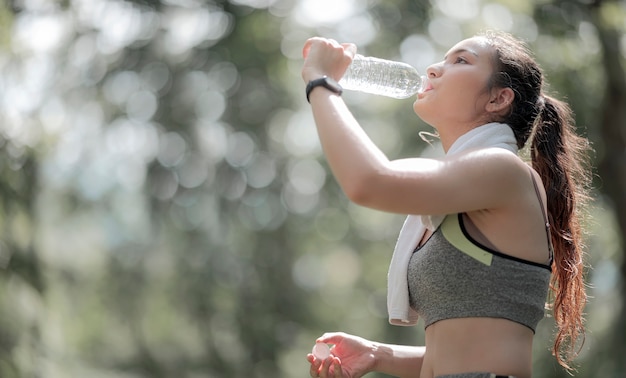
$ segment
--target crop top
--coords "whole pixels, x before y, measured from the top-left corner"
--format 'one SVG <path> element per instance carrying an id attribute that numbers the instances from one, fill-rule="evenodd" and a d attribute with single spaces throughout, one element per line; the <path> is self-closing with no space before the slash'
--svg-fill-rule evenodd
<path id="1" fill-rule="evenodd" d="M 521 259 L 498 252 L 479 243 L 470 236 L 463 223 L 463 214 L 449 214 L 424 245 L 418 247 L 411 257 L 408 268 L 409 302 L 411 306 L 425 322 L 425 327 L 444 319 L 472 317 L 486 317 L 503 318 L 525 325 L 535 332 L 537 325 L 544 315 L 545 305 L 551 275 L 552 249 L 550 244 L 550 266 Z"/>

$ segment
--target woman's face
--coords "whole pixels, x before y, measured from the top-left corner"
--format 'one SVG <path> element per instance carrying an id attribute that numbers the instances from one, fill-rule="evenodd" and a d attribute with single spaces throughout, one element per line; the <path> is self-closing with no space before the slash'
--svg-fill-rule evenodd
<path id="1" fill-rule="evenodd" d="M 488 90 L 488 83 L 492 75 L 494 51 L 485 38 L 481 37 L 474 37 L 460 42 L 449 50 L 443 61 L 429 66 L 427 70 L 428 81 L 425 91 L 419 94 L 414 104 L 414 110 L 419 117 L 429 124 L 435 127 L 447 123 L 461 123 L 469 127 L 473 127 L 488 122 L 490 117 L 484 106 L 490 101 L 490 94 Z"/>

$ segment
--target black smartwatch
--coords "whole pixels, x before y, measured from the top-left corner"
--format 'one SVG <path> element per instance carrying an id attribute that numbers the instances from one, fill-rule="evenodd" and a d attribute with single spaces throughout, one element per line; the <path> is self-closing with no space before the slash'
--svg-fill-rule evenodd
<path id="1" fill-rule="evenodd" d="M 324 76 L 323 77 L 313 80 L 308 83 L 306 87 L 306 97 L 308 102 L 310 103 L 310 99 L 309 99 L 311 91 L 316 87 L 321 86 L 326 88 L 337 95 L 341 95 L 343 90 L 341 86 L 334 79 Z"/>

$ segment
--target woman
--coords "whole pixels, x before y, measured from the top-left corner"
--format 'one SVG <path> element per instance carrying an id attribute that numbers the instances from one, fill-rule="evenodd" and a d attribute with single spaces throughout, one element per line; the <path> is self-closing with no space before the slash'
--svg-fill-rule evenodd
<path id="1" fill-rule="evenodd" d="M 559 363 L 568 369 L 584 330 L 582 313 L 586 300 L 583 278 L 581 227 L 579 223 L 581 205 L 585 202 L 589 176 L 585 156 L 589 147 L 586 139 L 576 135 L 571 112 L 566 104 L 544 94 L 542 72 L 522 43 L 506 33 L 488 32 L 457 43 L 441 61 L 427 68 L 428 84 L 412 105 L 417 116 L 436 129 L 447 156 L 440 160 L 419 158 L 390 161 L 365 134 L 344 103 L 337 83 L 354 57 L 356 46 L 319 38 L 308 39 L 303 49 L 305 60 L 302 72 L 322 146 L 332 172 L 350 200 L 358 204 L 383 211 L 410 215 L 402 229 L 389 272 L 389 309 L 391 322 L 414 324 L 417 314 L 425 321 L 425 347 L 416 347 L 382 344 L 342 333 L 325 334 L 316 341 L 334 345 L 331 357 L 321 361 L 309 354 L 311 377 L 359 377 L 373 370 L 398 377 L 445 378 L 513 376 L 519 378 L 532 377 L 532 340 L 538 321 L 543 317 L 546 297 L 551 288 L 552 310 L 558 328 L 553 351 Z M 531 167 L 516 154 L 530 138 Z"/>

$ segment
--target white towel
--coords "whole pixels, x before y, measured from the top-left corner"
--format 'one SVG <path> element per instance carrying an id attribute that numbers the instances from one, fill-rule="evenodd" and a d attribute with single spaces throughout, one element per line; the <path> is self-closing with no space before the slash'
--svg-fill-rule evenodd
<path id="1" fill-rule="evenodd" d="M 387 303 L 390 324 L 408 326 L 416 324 L 418 318 L 417 313 L 409 306 L 408 279 L 407 274 L 409 261 L 411 256 L 427 229 L 434 231 L 441 223 L 446 215 L 409 215 L 406 219 L 399 234 L 392 257 L 388 273 L 388 284 Z M 446 156 L 455 154 L 472 149 L 495 147 L 503 148 L 517 154 L 518 150 L 514 134 L 508 125 L 500 123 L 490 123 L 473 129 L 457 139 L 450 148 Z"/>

